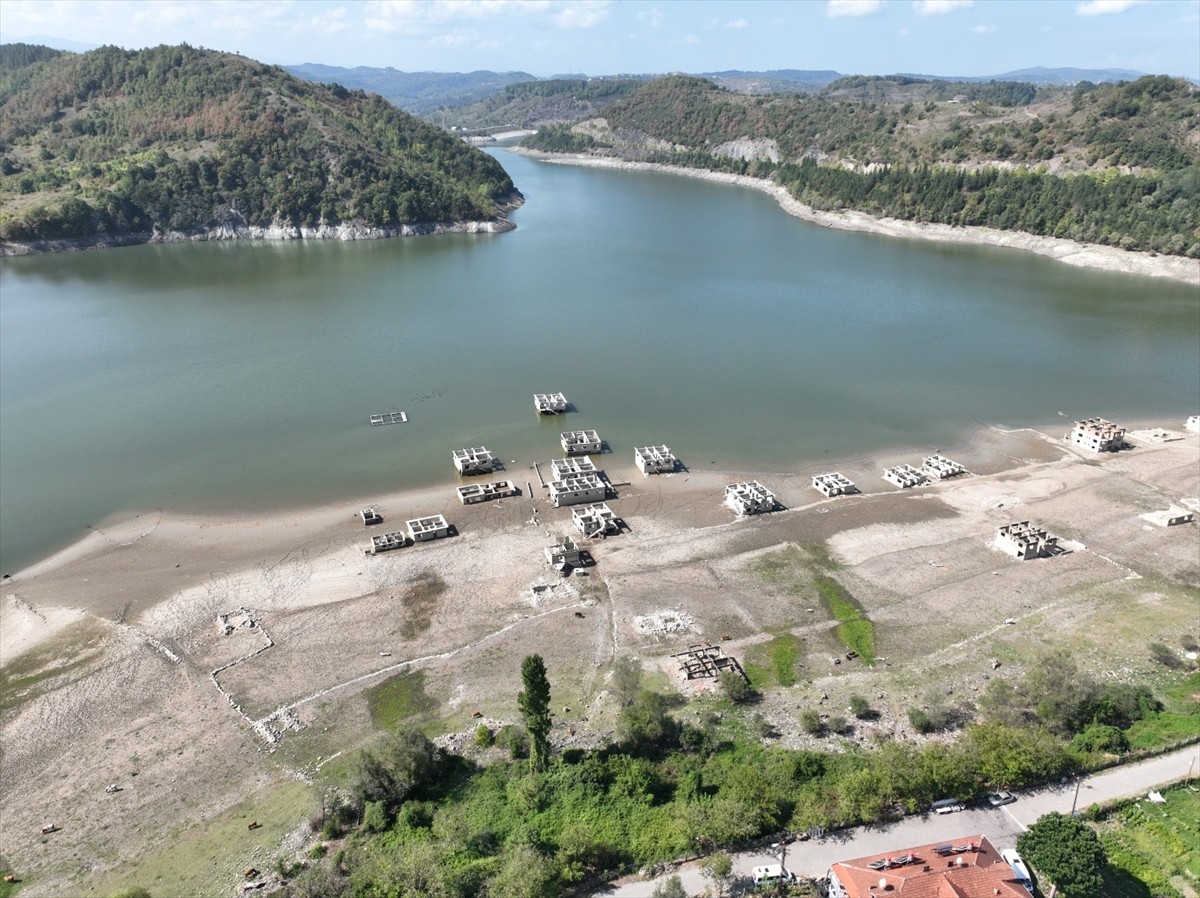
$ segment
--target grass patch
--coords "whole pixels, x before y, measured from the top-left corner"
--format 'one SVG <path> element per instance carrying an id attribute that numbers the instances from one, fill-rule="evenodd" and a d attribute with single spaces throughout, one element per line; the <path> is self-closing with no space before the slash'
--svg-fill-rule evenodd
<path id="1" fill-rule="evenodd" d="M 315 791 L 303 782 L 285 781 L 273 790 L 265 791 L 236 805 L 216 818 L 193 825 L 183 825 L 168 845 L 156 854 L 124 864 L 121 872 L 97 883 L 93 892 L 106 896 L 125 888 L 141 886 L 155 896 L 188 896 L 220 898 L 229 894 L 231 885 L 241 880 L 244 867 L 253 859 L 258 867 L 265 870 L 263 858 L 271 853 L 287 833 L 312 814 L 317 805 Z M 260 826 L 249 831 L 248 824 L 256 821 Z M 262 854 L 251 858 L 256 847 Z"/>
<path id="2" fill-rule="evenodd" d="M 849 649 L 857 652 L 865 663 L 873 665 L 876 660 L 873 637 L 873 625 L 867 618 L 854 598 L 844 587 L 831 577 L 821 576 L 816 578 L 815 585 L 831 614 L 839 623 L 837 634 L 840 641 Z"/>
<path id="3" fill-rule="evenodd" d="M 1123 898 L 1130 895 L 1176 896 L 1182 893 L 1170 883 L 1173 877 L 1184 877 L 1195 883 L 1200 877 L 1200 834 L 1194 822 L 1200 817 L 1200 794 L 1184 786 L 1162 792 L 1167 804 L 1156 805 L 1144 800 L 1133 802 L 1111 812 L 1097 828 L 1109 859 L 1110 868 L 1105 877 L 1105 898 Z"/>
<path id="4" fill-rule="evenodd" d="M 437 707 L 437 702 L 425 692 L 425 671 L 415 671 L 394 676 L 364 692 L 369 712 L 376 727 L 395 732 L 401 723 L 419 715 L 428 714 Z"/>
<path id="5" fill-rule="evenodd" d="M 1160 690 L 1156 690 L 1156 695 L 1163 703 L 1163 710 L 1134 723 L 1126 733 L 1132 749 L 1151 749 L 1173 744 L 1200 732 L 1200 672 L 1193 672 Z"/>
<path id="6" fill-rule="evenodd" d="M 405 615 L 400 627 L 400 635 L 407 640 L 415 639 L 429 630 L 440 598 L 446 592 L 446 584 L 438 574 L 431 572 L 423 572 L 413 582 L 404 600 Z"/>
<path id="7" fill-rule="evenodd" d="M 89 618 L 68 626 L 64 630 L 17 657 L 0 669 L 0 715 L 4 715 L 41 695 L 52 680 L 83 668 L 100 656 L 109 629 L 97 620 Z"/>
<path id="8" fill-rule="evenodd" d="M 753 646 L 747 653 L 743 667 L 752 686 L 759 690 L 774 685 L 787 687 L 795 685 L 798 680 L 798 670 L 802 662 L 803 654 L 803 645 L 798 638 L 789 634 L 783 634 L 776 637 L 769 642 Z"/>

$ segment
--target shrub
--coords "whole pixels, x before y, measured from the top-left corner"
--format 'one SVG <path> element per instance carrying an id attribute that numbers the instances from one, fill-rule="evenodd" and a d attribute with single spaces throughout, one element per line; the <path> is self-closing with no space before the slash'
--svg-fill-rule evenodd
<path id="1" fill-rule="evenodd" d="M 474 735 L 474 744 L 481 748 L 490 748 L 495 742 L 495 737 L 491 729 L 487 725 L 481 724 L 476 729 Z"/>
<path id="2" fill-rule="evenodd" d="M 1124 733 L 1116 727 L 1103 724 L 1093 724 L 1072 739 L 1070 745 L 1072 751 L 1080 753 L 1096 753 L 1121 754 L 1129 750 L 1128 741 Z"/>
<path id="3" fill-rule="evenodd" d="M 800 718 L 800 723 L 803 730 L 810 734 L 818 734 L 822 732 L 824 728 L 820 715 L 816 710 L 810 709 L 801 713 Z"/>
<path id="4" fill-rule="evenodd" d="M 720 673 L 719 678 L 720 685 L 727 698 L 736 704 L 742 704 L 750 701 L 754 696 L 754 692 L 746 678 L 736 671 L 726 670 Z"/>
<path id="5" fill-rule="evenodd" d="M 853 728 L 845 717 L 835 715 L 830 717 L 827 722 L 828 728 L 833 732 L 839 734 L 848 734 Z"/>
<path id="6" fill-rule="evenodd" d="M 1057 894 L 1063 898 L 1093 898 L 1101 893 L 1103 882 L 1102 872 L 1107 864 L 1106 854 L 1095 832 L 1082 822 L 1057 812 L 1051 812 L 1043 816 L 1017 839 L 1017 849 L 1031 865 L 1057 887 Z"/>
<path id="7" fill-rule="evenodd" d="M 859 719 L 867 719 L 872 713 L 869 703 L 865 697 L 855 694 L 850 697 L 849 702 L 849 707 L 853 715 Z"/>
<path id="8" fill-rule="evenodd" d="M 366 831 L 375 833 L 384 831 L 388 826 L 389 820 L 384 801 L 367 801 L 364 806 L 362 826 Z"/>
<path id="9" fill-rule="evenodd" d="M 919 708 L 915 708 L 908 709 L 907 716 L 910 724 L 918 733 L 927 734 L 934 730 L 933 724 L 926 712 Z"/>

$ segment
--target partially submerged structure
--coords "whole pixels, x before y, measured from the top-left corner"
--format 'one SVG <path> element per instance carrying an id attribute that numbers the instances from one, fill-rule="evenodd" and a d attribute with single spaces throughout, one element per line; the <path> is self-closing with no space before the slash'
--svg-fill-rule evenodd
<path id="1" fill-rule="evenodd" d="M 921 472 L 930 479 L 941 480 L 964 474 L 965 470 L 964 466 L 938 454 L 924 458 Z"/>
<path id="2" fill-rule="evenodd" d="M 1200 433 L 1200 415 L 1195 415 L 1187 417 L 1185 424 L 1185 429 L 1191 432 Z"/>
<path id="3" fill-rule="evenodd" d="M 367 551 L 368 554 L 377 554 L 395 549 L 401 548 L 407 545 L 408 537 L 404 530 L 372 536 L 370 546 Z"/>
<path id="4" fill-rule="evenodd" d="M 1047 530 L 1038 527 L 1027 521 L 1021 521 L 998 527 L 995 541 L 996 547 L 1020 560 L 1028 560 L 1046 555 L 1052 554 L 1057 547 L 1057 537 L 1050 536 Z"/>
<path id="5" fill-rule="evenodd" d="M 739 483 L 726 485 L 724 504 L 730 508 L 739 515 L 749 515 L 768 512 L 775 510 L 778 504 L 774 494 L 757 481 Z"/>
<path id="6" fill-rule="evenodd" d="M 457 487 L 456 491 L 462 505 L 473 504 L 519 495 L 519 490 L 512 480 L 502 480 L 493 482 L 478 484 L 468 484 Z"/>
<path id="7" fill-rule="evenodd" d="M 560 443 L 564 452 L 569 456 L 574 455 L 587 455 L 593 453 L 600 453 L 602 449 L 602 443 L 596 430 L 579 430 L 577 431 L 563 432 L 560 436 Z"/>
<path id="8" fill-rule="evenodd" d="M 567 411 L 568 405 L 567 399 L 563 393 L 544 393 L 534 394 L 535 408 L 539 414 L 561 414 Z"/>
<path id="9" fill-rule="evenodd" d="M 549 483 L 550 499 L 555 508 L 604 500 L 607 494 L 607 485 L 598 473 L 582 473 L 564 476 Z"/>
<path id="10" fill-rule="evenodd" d="M 883 479 L 902 489 L 915 487 L 927 483 L 927 478 L 923 473 L 911 465 L 901 464 L 884 470 Z"/>
<path id="11" fill-rule="evenodd" d="M 361 509 L 359 513 L 365 525 L 369 526 L 382 523 L 383 517 L 375 506 L 370 506 Z"/>
<path id="12" fill-rule="evenodd" d="M 666 473 L 672 473 L 675 469 L 678 461 L 668 446 L 663 445 L 635 448 L 635 462 L 638 468 L 644 475 Z"/>
<path id="13" fill-rule="evenodd" d="M 369 417 L 369 422 L 371 426 L 377 426 L 400 423 L 405 423 L 407 419 L 405 412 L 392 412 L 388 413 L 372 414 Z"/>
<path id="14" fill-rule="evenodd" d="M 983 834 L 975 834 L 952 841 L 899 849 L 833 863 L 827 874 L 829 898 L 878 898 L 885 895 L 952 896 L 959 898 L 1030 898 L 1030 893 L 1022 883 L 1021 878 Z"/>
<path id="15" fill-rule="evenodd" d="M 406 521 L 409 534 L 415 542 L 428 541 L 449 536 L 449 525 L 443 515 L 439 514 Z"/>
<path id="16" fill-rule="evenodd" d="M 556 569 L 562 571 L 573 566 L 579 566 L 581 562 L 581 551 L 579 547 L 570 536 L 564 534 L 560 541 L 544 550 L 547 563 Z"/>
<path id="17" fill-rule="evenodd" d="M 452 450 L 452 454 L 455 467 L 458 473 L 462 475 L 475 475 L 491 473 L 495 470 L 495 459 L 492 453 L 483 447 Z"/>
<path id="18" fill-rule="evenodd" d="M 1093 452 L 1117 451 L 1124 447 L 1126 430 L 1103 418 L 1095 417 L 1077 421 L 1069 436 L 1071 442 Z"/>
<path id="19" fill-rule="evenodd" d="M 552 480 L 560 480 L 566 477 L 599 472 L 594 463 L 587 457 L 556 459 L 550 461 Z"/>
<path id="20" fill-rule="evenodd" d="M 855 493 L 857 489 L 853 482 L 838 472 L 834 472 L 821 475 L 817 475 L 812 478 L 812 486 L 828 498 L 839 495 Z"/>
<path id="21" fill-rule="evenodd" d="M 575 507 L 572 512 L 572 520 L 583 536 L 589 538 L 619 533 L 620 529 L 619 521 L 614 513 L 604 502 Z"/>

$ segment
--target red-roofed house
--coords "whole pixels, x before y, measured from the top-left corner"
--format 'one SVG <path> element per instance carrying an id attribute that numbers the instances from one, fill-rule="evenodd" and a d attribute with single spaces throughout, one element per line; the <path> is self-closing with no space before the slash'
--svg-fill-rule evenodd
<path id="1" fill-rule="evenodd" d="M 1012 869 L 983 835 L 973 835 L 951 842 L 937 843 L 834 863 L 828 872 L 829 898 L 882 898 L 887 895 L 902 898 L 1030 898 L 1030 893 L 1018 880 Z"/>

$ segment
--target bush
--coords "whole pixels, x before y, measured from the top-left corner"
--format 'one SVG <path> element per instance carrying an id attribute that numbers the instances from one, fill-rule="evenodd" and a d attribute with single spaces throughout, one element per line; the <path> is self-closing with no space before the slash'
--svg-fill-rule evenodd
<path id="1" fill-rule="evenodd" d="M 527 758 L 529 749 L 528 739 L 523 729 L 512 724 L 505 724 L 495 736 L 495 744 L 507 750 L 513 759 Z"/>
<path id="2" fill-rule="evenodd" d="M 802 728 L 806 733 L 813 734 L 819 734 L 825 729 L 819 713 L 815 710 L 810 709 L 801 713 L 800 718 L 800 723 Z"/>
<path id="3" fill-rule="evenodd" d="M 1179 669 L 1184 666 L 1178 656 L 1168 647 L 1161 643 L 1153 643 L 1149 645 L 1149 649 L 1151 656 L 1155 661 L 1171 670 Z"/>
<path id="4" fill-rule="evenodd" d="M 849 707 L 853 715 L 859 719 L 866 719 L 872 715 L 872 712 L 869 703 L 865 697 L 855 694 L 850 697 L 849 702 Z"/>
<path id="5" fill-rule="evenodd" d="M 851 732 L 853 728 L 845 717 L 835 715 L 830 717 L 827 722 L 827 726 L 832 732 L 843 735 Z"/>
<path id="6" fill-rule="evenodd" d="M 913 707 L 908 710 L 907 715 L 910 724 L 918 733 L 925 734 L 933 732 L 934 728 L 933 724 L 928 715 L 923 709 Z"/>
<path id="7" fill-rule="evenodd" d="M 388 828 L 389 819 L 384 802 L 380 801 L 367 801 L 364 806 L 362 826 L 366 831 L 374 833 L 381 832 Z"/>
<path id="8" fill-rule="evenodd" d="M 481 748 L 490 748 L 495 742 L 495 737 L 491 729 L 484 724 L 480 724 L 476 729 L 474 735 L 474 744 Z"/>
<path id="9" fill-rule="evenodd" d="M 1070 745 L 1071 750 L 1078 753 L 1109 754 L 1122 754 L 1128 751 L 1129 747 L 1128 741 L 1124 733 L 1118 728 L 1103 724 L 1093 724 L 1072 739 Z"/>
<path id="10" fill-rule="evenodd" d="M 736 704 L 741 704 L 751 701 L 754 697 L 754 691 L 744 676 L 735 671 L 725 670 L 719 674 L 719 683 L 724 693 L 728 699 Z"/>

